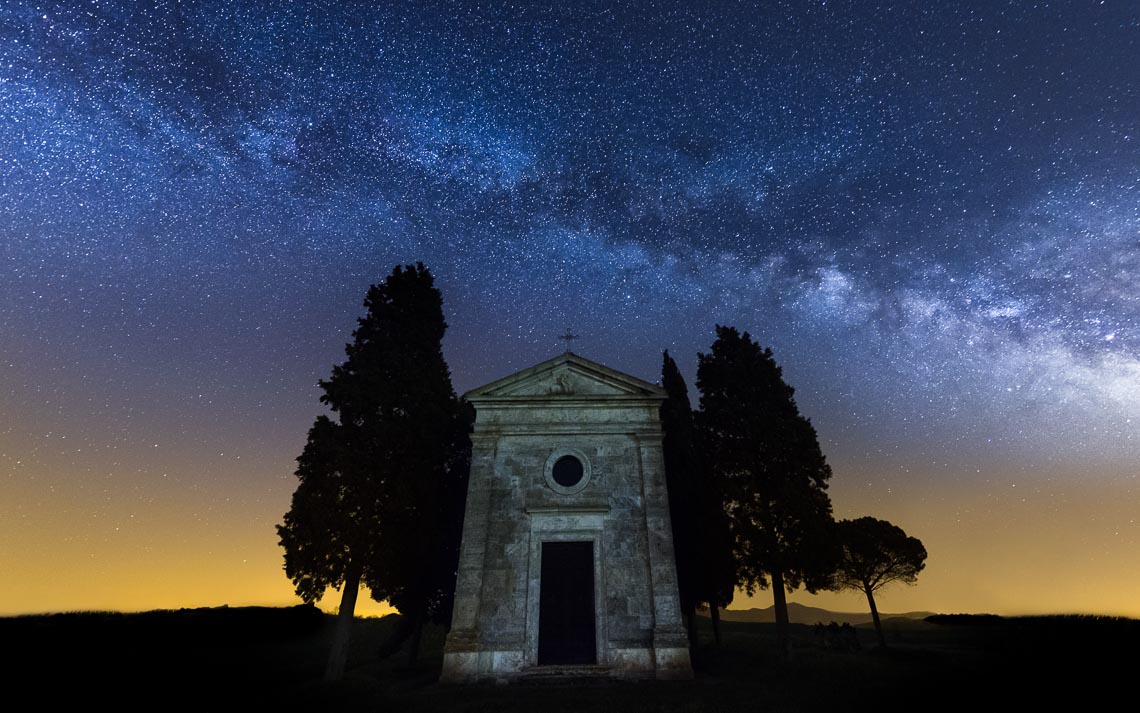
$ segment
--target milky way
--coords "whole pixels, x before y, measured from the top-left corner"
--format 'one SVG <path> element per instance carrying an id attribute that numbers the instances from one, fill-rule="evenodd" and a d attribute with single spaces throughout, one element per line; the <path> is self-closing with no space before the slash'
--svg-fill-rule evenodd
<path id="1" fill-rule="evenodd" d="M 1104 478 L 1136 497 L 1140 433 L 1140 14 L 1134 3 L 604 2 L 535 3 L 7 2 L 0 9 L 0 454 L 12 541 L 54 552 L 59 518 L 81 521 L 66 546 L 95 552 L 134 520 L 187 509 L 186 521 L 214 526 L 248 507 L 263 508 L 266 542 L 292 487 L 292 461 L 318 408 L 316 384 L 341 357 L 365 290 L 399 263 L 423 261 L 438 278 L 449 320 L 446 354 L 459 392 L 552 356 L 566 327 L 581 335 L 576 352 L 651 380 L 667 347 L 690 379 L 717 323 L 735 325 L 773 348 L 836 469 L 835 484 L 857 472 L 866 503 L 914 480 L 988 493 L 1015 481 L 1073 486 Z M 119 549 L 148 551 L 144 527 Z M 1133 519 L 1114 526 L 1133 545 L 1140 527 Z"/>

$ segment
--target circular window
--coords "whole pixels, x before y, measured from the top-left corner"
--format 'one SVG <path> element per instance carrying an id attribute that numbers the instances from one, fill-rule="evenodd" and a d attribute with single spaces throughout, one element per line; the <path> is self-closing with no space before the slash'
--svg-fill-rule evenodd
<path id="1" fill-rule="evenodd" d="M 582 463 L 578 459 L 571 455 L 564 455 L 554 463 L 552 471 L 552 477 L 557 484 L 567 488 L 573 487 L 581 481 L 584 474 Z"/>
<path id="2" fill-rule="evenodd" d="M 564 495 L 576 494 L 586 488 L 591 478 L 591 467 L 589 459 L 581 451 L 571 448 L 562 448 L 551 453 L 546 462 L 544 469 L 545 480 L 548 486 L 557 493 Z"/>

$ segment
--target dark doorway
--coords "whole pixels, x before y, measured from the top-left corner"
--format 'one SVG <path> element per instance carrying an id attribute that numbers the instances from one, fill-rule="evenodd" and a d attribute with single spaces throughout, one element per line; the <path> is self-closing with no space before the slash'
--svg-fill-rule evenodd
<path id="1" fill-rule="evenodd" d="M 595 636 L 593 542 L 542 542 L 541 566 L 538 665 L 592 664 L 596 662 Z"/>

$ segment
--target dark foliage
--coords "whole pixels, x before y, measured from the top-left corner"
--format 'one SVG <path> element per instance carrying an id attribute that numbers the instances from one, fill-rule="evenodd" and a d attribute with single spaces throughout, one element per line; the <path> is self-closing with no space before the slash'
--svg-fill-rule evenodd
<path id="1" fill-rule="evenodd" d="M 812 592 L 829 587 L 838 556 L 829 497 L 825 491 L 831 474 L 810 421 L 801 415 L 793 398 L 794 390 L 782 380 L 782 370 L 775 362 L 770 349 L 763 349 L 745 332 L 717 325 L 717 337 L 709 353 L 698 355 L 698 385 L 701 395 L 699 419 L 701 438 L 707 449 L 711 473 L 722 492 L 733 538 L 738 583 L 751 593 L 757 588 L 772 587 L 782 646 L 786 648 L 787 614 L 785 593 L 801 586 Z"/>
<path id="2" fill-rule="evenodd" d="M 291 508 L 277 528 L 284 554 L 286 574 L 294 583 L 298 596 L 310 603 L 320 600 L 329 587 L 340 587 L 351 575 L 359 583 L 360 571 L 374 559 L 372 552 L 380 526 L 380 513 L 385 493 L 381 483 L 370 478 L 367 463 L 353 457 L 353 446 L 348 429 L 323 415 L 318 417 L 310 429 L 305 447 L 298 459 L 296 474 L 300 482 L 293 495 Z"/>
<path id="3" fill-rule="evenodd" d="M 1004 618 L 997 615 L 989 614 L 934 614 L 923 619 L 928 622 L 941 625 L 958 626 L 986 626 L 999 625 L 1004 622 Z"/>
<path id="4" fill-rule="evenodd" d="M 835 620 L 826 625 L 821 622 L 815 624 L 812 628 L 817 645 L 827 649 L 841 651 L 858 651 L 862 649 L 857 630 L 849 623 L 838 624 Z"/>

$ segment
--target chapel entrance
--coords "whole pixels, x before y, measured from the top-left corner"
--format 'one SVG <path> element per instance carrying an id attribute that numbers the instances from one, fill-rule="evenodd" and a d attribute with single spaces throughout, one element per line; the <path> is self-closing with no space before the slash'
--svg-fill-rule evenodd
<path id="1" fill-rule="evenodd" d="M 578 542 L 542 542 L 539 620 L 538 665 L 596 664 L 596 648 L 593 541 Z"/>

